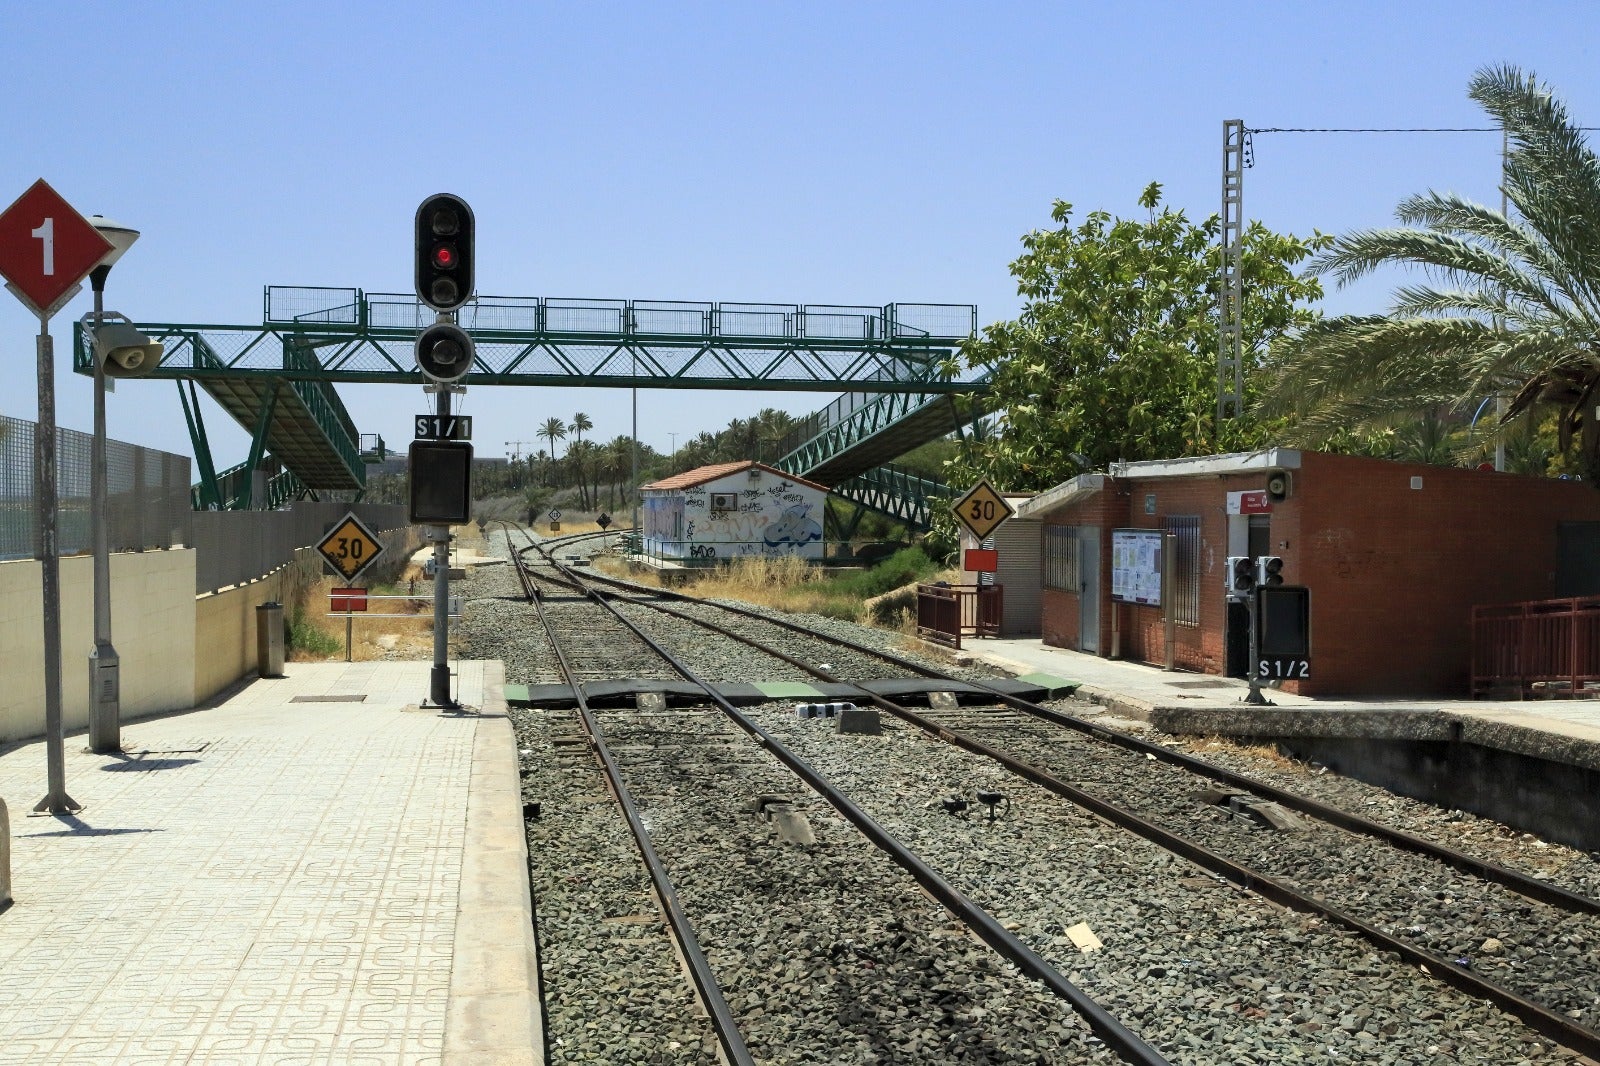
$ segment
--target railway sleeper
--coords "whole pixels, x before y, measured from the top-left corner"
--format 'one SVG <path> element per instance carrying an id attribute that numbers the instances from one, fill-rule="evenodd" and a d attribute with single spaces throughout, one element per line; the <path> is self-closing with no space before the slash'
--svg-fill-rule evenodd
<path id="1" fill-rule="evenodd" d="M 1245 821 L 1278 831 L 1291 832 L 1305 831 L 1309 824 L 1297 815 L 1273 801 L 1261 799 L 1248 793 L 1225 788 L 1213 787 L 1201 791 L 1196 795 L 1202 802 L 1210 805 L 1227 807 L 1235 819 Z"/>

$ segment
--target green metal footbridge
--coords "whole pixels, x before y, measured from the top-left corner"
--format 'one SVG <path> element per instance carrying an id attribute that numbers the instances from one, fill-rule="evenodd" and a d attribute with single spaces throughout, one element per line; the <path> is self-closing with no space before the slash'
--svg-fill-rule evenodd
<path id="1" fill-rule="evenodd" d="M 955 349 L 976 331 L 975 306 L 901 303 L 875 306 L 480 296 L 461 307 L 457 319 L 474 337 L 477 356 L 463 384 L 844 392 L 803 424 L 805 431 L 779 465 L 869 507 L 922 526 L 940 487 L 883 466 L 885 461 L 959 428 L 981 411 L 987 380 L 953 376 Z M 177 380 L 201 473 L 196 506 L 221 508 L 270 507 L 298 495 L 364 490 L 366 473 L 357 430 L 334 388 L 339 383 L 425 384 L 412 355 L 416 334 L 437 316 L 411 294 L 369 293 L 359 289 L 268 286 L 260 325 L 140 323 L 138 328 L 164 344 L 163 358 L 149 376 Z M 200 411 L 197 388 L 205 391 L 251 435 L 250 458 L 232 470 L 216 471 Z M 284 467 L 262 495 L 251 474 L 269 453 Z M 80 325 L 74 335 L 75 370 L 93 374 L 88 338 Z"/>

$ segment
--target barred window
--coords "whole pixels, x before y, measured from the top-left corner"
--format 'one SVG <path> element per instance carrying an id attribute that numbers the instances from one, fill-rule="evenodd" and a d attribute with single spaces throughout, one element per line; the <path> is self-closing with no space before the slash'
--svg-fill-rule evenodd
<path id="1" fill-rule="evenodd" d="M 1173 583 L 1170 602 L 1175 620 L 1178 624 L 1195 626 L 1199 625 L 1201 520 L 1199 516 L 1167 516 L 1162 519 L 1162 529 L 1175 534 L 1175 556 L 1172 567 Z"/>
<path id="2" fill-rule="evenodd" d="M 1044 528 L 1044 583 L 1046 587 L 1078 593 L 1080 589 L 1079 546 L 1079 526 L 1055 526 L 1051 525 Z"/>

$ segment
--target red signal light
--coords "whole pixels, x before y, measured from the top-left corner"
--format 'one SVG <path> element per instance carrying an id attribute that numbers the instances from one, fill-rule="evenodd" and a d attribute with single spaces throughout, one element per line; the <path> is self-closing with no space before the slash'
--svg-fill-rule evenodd
<path id="1" fill-rule="evenodd" d="M 439 269 L 452 269 L 456 266 L 457 260 L 456 250 L 453 245 L 441 244 L 434 248 L 432 258 L 434 266 Z"/>

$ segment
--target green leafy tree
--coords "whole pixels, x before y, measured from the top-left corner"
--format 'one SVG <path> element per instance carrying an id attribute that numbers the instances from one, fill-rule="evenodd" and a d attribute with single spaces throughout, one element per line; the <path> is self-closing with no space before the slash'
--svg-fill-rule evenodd
<path id="1" fill-rule="evenodd" d="M 1471 414 L 1488 397 L 1505 394 L 1511 401 L 1495 432 L 1519 443 L 1525 468 L 1543 468 L 1551 458 L 1538 443 L 1540 426 L 1553 421 L 1555 450 L 1600 484 L 1600 423 L 1593 417 L 1600 383 L 1600 162 L 1549 87 L 1513 66 L 1483 68 L 1470 80 L 1469 95 L 1505 130 L 1507 145 L 1503 179 L 1509 214 L 1450 193 L 1431 192 L 1407 198 L 1396 208 L 1400 227 L 1359 231 L 1342 237 L 1313 265 L 1343 285 L 1388 265 L 1422 269 L 1430 282 L 1397 288 L 1390 314 L 1331 317 L 1294 335 L 1274 354 L 1281 374 L 1267 402 L 1296 421 L 1289 441 L 1320 444 L 1357 428 L 1375 432 L 1442 408 Z"/>
<path id="2" fill-rule="evenodd" d="M 1148 217 L 1128 220 L 1095 210 L 1073 226 L 1071 204 L 1057 201 L 1052 214 L 1056 227 L 1023 236 L 1023 254 L 1010 266 L 1026 305 L 1018 319 L 994 324 L 962 349 L 968 366 L 989 368 L 998 416 L 990 431 L 968 434 L 950 468 L 950 481 L 962 485 L 986 476 L 1004 490 L 1041 490 L 1085 471 L 1103 470 L 1112 462 L 1173 458 L 1260 446 L 1279 428 L 1249 416 L 1260 357 L 1273 337 L 1316 318 L 1309 304 L 1322 296 L 1318 281 L 1296 274 L 1295 266 L 1328 243 L 1320 234 L 1304 240 L 1251 224 L 1241 238 L 1246 415 L 1216 425 L 1217 307 L 1220 254 L 1217 216 L 1193 224 L 1182 211 L 1161 206 L 1161 185 L 1152 182 L 1139 199 Z"/>

